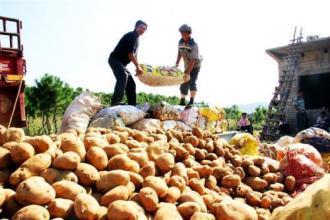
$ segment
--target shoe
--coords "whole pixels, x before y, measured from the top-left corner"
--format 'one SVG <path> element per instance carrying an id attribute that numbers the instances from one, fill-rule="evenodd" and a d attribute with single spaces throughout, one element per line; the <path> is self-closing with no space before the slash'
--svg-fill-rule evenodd
<path id="1" fill-rule="evenodd" d="M 188 109 L 193 107 L 193 104 L 189 103 L 185 106 L 185 109 Z"/>

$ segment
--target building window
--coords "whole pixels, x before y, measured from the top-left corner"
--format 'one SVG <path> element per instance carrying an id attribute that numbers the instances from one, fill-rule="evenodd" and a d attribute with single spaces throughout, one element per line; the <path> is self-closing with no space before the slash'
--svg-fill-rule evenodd
<path id="1" fill-rule="evenodd" d="M 328 48 L 324 48 L 323 51 L 324 53 L 328 53 Z"/>
<path id="2" fill-rule="evenodd" d="M 328 73 L 324 73 L 308 75 L 299 76 L 299 87 L 303 92 L 305 101 L 306 109 L 319 109 L 323 107 L 327 107 L 329 110 L 330 106 L 330 72 L 326 72 Z"/>

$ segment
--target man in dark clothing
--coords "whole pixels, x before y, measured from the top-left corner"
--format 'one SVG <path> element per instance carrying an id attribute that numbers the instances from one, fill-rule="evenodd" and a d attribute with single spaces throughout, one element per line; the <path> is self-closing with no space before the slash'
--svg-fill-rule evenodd
<path id="1" fill-rule="evenodd" d="M 145 32 L 147 28 L 147 24 L 139 19 L 136 23 L 134 31 L 128 32 L 122 37 L 117 45 L 113 51 L 110 55 L 108 62 L 112 70 L 117 81 L 116 82 L 111 103 L 112 106 L 122 104 L 122 100 L 126 91 L 127 100 L 129 105 L 136 105 L 136 86 L 133 78 L 129 71 L 127 70 L 126 66 L 132 61 L 136 68 L 136 73 L 137 75 L 142 73 L 142 69 L 139 65 L 137 58 L 137 53 L 139 42 L 139 37 Z"/>

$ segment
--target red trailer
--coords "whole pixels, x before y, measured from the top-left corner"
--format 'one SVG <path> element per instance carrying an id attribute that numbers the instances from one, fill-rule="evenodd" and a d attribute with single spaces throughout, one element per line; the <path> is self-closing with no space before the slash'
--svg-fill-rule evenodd
<path id="1" fill-rule="evenodd" d="M 24 78 L 26 71 L 26 64 L 23 55 L 23 47 L 21 43 L 21 36 L 22 22 L 19 20 L 0 16 L 0 124 L 6 127 L 26 127 L 26 121 L 24 101 Z"/>

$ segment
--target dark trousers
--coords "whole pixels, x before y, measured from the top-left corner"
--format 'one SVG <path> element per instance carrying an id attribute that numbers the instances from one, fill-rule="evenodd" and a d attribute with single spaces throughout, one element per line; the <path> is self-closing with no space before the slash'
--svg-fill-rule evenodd
<path id="1" fill-rule="evenodd" d="M 186 95 L 188 94 L 188 90 L 193 91 L 197 91 L 197 88 L 196 81 L 198 77 L 198 74 L 200 70 L 200 68 L 193 68 L 190 74 L 190 79 L 189 81 L 184 83 L 180 85 L 180 90 L 182 95 Z"/>
<path id="2" fill-rule="evenodd" d="M 116 79 L 116 82 L 112 98 L 111 103 L 112 106 L 116 105 L 121 102 L 122 102 L 125 92 L 126 92 L 127 101 L 129 105 L 136 105 L 136 85 L 134 80 L 130 73 L 120 61 L 110 56 L 109 60 L 108 61 L 111 68 Z"/>
<path id="3" fill-rule="evenodd" d="M 298 132 L 301 131 L 306 128 L 307 121 L 306 117 L 306 113 L 304 112 L 297 112 L 296 115 L 297 122 L 297 126 Z"/>

